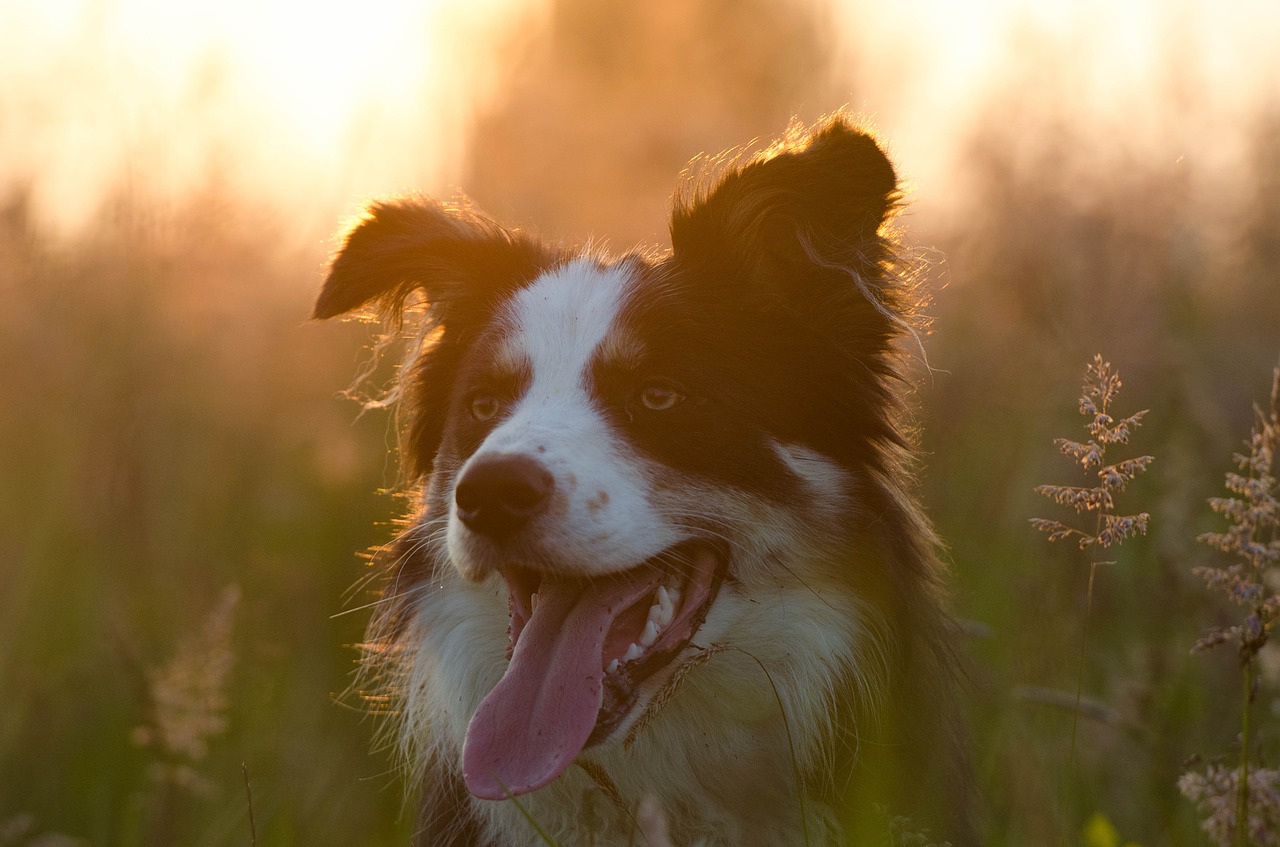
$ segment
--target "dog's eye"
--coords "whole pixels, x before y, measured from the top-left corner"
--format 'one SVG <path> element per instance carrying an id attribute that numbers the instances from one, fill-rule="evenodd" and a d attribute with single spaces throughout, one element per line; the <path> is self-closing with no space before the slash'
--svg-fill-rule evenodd
<path id="1" fill-rule="evenodd" d="M 478 395 L 471 400 L 470 407 L 470 413 L 474 420 L 481 422 L 489 421 L 501 411 L 502 403 L 498 398 L 492 395 Z"/>
<path id="2" fill-rule="evenodd" d="M 669 387 L 660 385 L 648 385 L 639 392 L 639 400 L 644 407 L 653 411 L 663 411 L 668 410 L 678 405 L 686 399 L 684 395 Z"/>

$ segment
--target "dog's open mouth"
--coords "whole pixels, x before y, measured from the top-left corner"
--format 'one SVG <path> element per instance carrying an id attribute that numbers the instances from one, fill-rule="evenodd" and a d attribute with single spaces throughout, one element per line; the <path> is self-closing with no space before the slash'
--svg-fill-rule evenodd
<path id="1" fill-rule="evenodd" d="M 503 570 L 510 590 L 511 658 L 504 676 L 478 707 L 469 724 L 463 751 L 463 776 L 470 793 L 488 800 L 530 792 L 551 782 L 571 764 L 581 750 L 608 737 L 636 705 L 639 684 L 672 662 L 699 629 L 725 575 L 727 558 L 715 547 L 701 541 L 680 544 L 635 568 L 599 579 L 553 578 L 521 567 Z"/>

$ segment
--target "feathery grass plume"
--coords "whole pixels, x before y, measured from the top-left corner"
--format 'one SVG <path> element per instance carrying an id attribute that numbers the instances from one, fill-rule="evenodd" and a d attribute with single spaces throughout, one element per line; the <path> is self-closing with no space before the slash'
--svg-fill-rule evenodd
<path id="1" fill-rule="evenodd" d="M 1257 422 L 1248 442 L 1249 454 L 1234 454 L 1234 462 L 1246 475 L 1228 471 L 1224 486 L 1235 496 L 1211 498 L 1208 502 L 1212 511 L 1232 521 L 1226 532 L 1202 534 L 1199 540 L 1238 559 L 1231 564 L 1221 567 L 1197 567 L 1192 571 L 1203 579 L 1210 590 L 1218 591 L 1248 611 L 1240 625 L 1211 630 L 1192 647 L 1197 654 L 1224 643 L 1236 643 L 1242 665 L 1250 664 L 1269 639 L 1272 630 L 1280 616 L 1280 594 L 1271 593 L 1266 580 L 1280 565 L 1280 498 L 1274 466 L 1275 453 L 1280 445 L 1280 371 L 1279 367 L 1274 370 L 1269 412 L 1256 408 Z"/>
<path id="2" fill-rule="evenodd" d="M 1146 534 L 1150 518 L 1149 514 L 1121 515 L 1115 513 L 1115 496 L 1149 467 L 1154 458 L 1148 454 L 1107 464 L 1109 446 L 1128 444 L 1133 431 L 1140 426 L 1146 410 L 1117 419 L 1111 406 L 1122 386 L 1120 377 L 1100 355 L 1096 355 L 1086 370 L 1078 410 L 1086 418 L 1085 429 L 1089 439 L 1083 443 L 1060 437 L 1054 442 L 1059 451 L 1081 466 L 1083 472 L 1097 480 L 1096 486 L 1041 485 L 1034 490 L 1061 505 L 1071 507 L 1079 515 L 1096 513 L 1094 527 L 1090 530 L 1077 528 L 1056 520 L 1031 518 L 1032 526 L 1047 534 L 1050 543 L 1073 538 L 1081 550 L 1108 548 L 1134 536 Z M 1099 561 L 1095 556 L 1090 563 L 1076 687 L 1067 775 L 1067 793 L 1074 779 L 1076 747 L 1094 582 Z M 1064 805 L 1069 794 L 1064 792 Z"/>
<path id="3" fill-rule="evenodd" d="M 228 692 L 234 657 L 231 641 L 233 620 L 240 598 L 240 587 L 232 585 L 225 588 L 199 631 L 190 634 L 167 663 L 150 673 L 151 714 L 149 723 L 134 730 L 133 739 L 136 744 L 153 748 L 160 758 L 152 767 L 153 776 L 161 783 L 180 787 L 196 793 L 206 793 L 211 787 L 195 767 L 207 755 L 209 741 L 227 729 Z"/>
<path id="4" fill-rule="evenodd" d="M 1082 550 L 1093 546 L 1110 547 L 1136 535 L 1146 535 L 1150 514 L 1115 515 L 1115 495 L 1149 467 L 1154 457 L 1146 455 L 1106 464 L 1107 448 L 1111 445 L 1128 443 L 1133 431 L 1140 426 L 1146 410 L 1118 420 L 1111 415 L 1111 405 L 1122 385 L 1119 376 L 1100 355 L 1095 355 L 1093 362 L 1088 366 L 1079 404 L 1080 413 L 1088 419 L 1085 428 L 1090 440 L 1082 443 L 1063 438 L 1054 439 L 1059 451 L 1079 464 L 1084 472 L 1094 474 L 1099 484 L 1093 486 L 1039 485 L 1035 491 L 1059 504 L 1073 508 L 1078 514 L 1097 513 L 1097 522 L 1091 531 L 1071 526 L 1056 520 L 1034 518 L 1030 521 L 1035 528 L 1047 534 L 1050 542 L 1073 538 Z"/>
<path id="5" fill-rule="evenodd" d="M 1236 559 L 1224 567 L 1198 567 L 1193 570 L 1211 591 L 1218 591 L 1245 610 L 1244 620 L 1238 625 L 1210 630 L 1191 650 L 1196 654 L 1227 643 L 1235 644 L 1242 673 L 1241 756 L 1239 768 L 1232 774 L 1235 844 L 1280 844 L 1280 808 L 1275 771 L 1250 771 L 1250 706 L 1256 694 L 1255 669 L 1258 653 L 1268 641 L 1280 615 L 1280 596 L 1269 587 L 1280 574 L 1280 493 L 1273 462 L 1280 443 L 1280 366 L 1274 370 L 1268 411 L 1255 407 L 1256 423 L 1248 441 L 1249 454 L 1234 454 L 1234 461 L 1242 473 L 1227 472 L 1224 486 L 1235 496 L 1209 499 L 1210 509 L 1232 522 L 1226 531 L 1202 534 L 1199 540 Z M 1211 812 L 1205 829 L 1215 833 L 1226 813 L 1208 802 L 1210 788 L 1222 788 L 1226 777 L 1209 769 L 1212 776 L 1186 773 L 1179 785 L 1184 794 Z M 1254 835 L 1256 822 L 1265 818 L 1272 825 L 1265 843 Z M 1265 780 L 1257 775 L 1265 773 L 1272 775 Z"/>
<path id="6" fill-rule="evenodd" d="M 1209 765 L 1204 773 L 1193 771 L 1186 772 L 1178 779 L 1178 788 L 1183 795 L 1194 803 L 1205 817 L 1201 826 L 1216 847 L 1231 847 L 1242 842 L 1257 847 L 1280 847 L 1280 769 L 1255 769 L 1248 773 L 1245 790 L 1250 799 L 1246 817 L 1239 816 L 1240 770 L 1218 763 Z M 1246 820 L 1248 826 L 1238 827 L 1237 822 Z"/>

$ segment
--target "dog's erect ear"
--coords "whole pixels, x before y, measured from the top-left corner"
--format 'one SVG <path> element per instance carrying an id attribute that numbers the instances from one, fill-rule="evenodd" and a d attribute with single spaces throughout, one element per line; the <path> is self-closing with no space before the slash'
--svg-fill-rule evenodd
<path id="1" fill-rule="evenodd" d="M 427 199 L 382 201 L 371 204 L 355 227 L 350 230 L 330 266 L 329 274 L 314 308 L 313 317 L 323 319 L 338 316 L 376 301 L 386 315 L 398 315 L 406 297 L 415 290 L 422 290 L 438 320 L 444 323 L 459 304 L 468 301 L 489 301 L 493 289 L 529 280 L 548 262 L 546 251 L 535 241 L 523 239 L 471 210 L 448 207 Z"/>
<path id="2" fill-rule="evenodd" d="M 895 338 L 915 332 L 912 323 L 920 301 L 886 225 L 900 199 L 894 169 L 874 139 L 838 116 L 807 132 L 794 131 L 763 153 L 722 170 L 718 178 L 678 197 L 672 217 L 671 278 L 683 287 L 687 298 L 712 315 L 707 332 L 722 326 L 736 327 L 735 350 L 750 350 L 756 373 L 776 379 L 772 391 L 790 395 L 787 417 L 776 426 L 802 421 L 803 442 L 850 469 L 885 460 L 878 444 L 905 444 L 896 416 L 898 405 L 891 383 L 898 372 Z M 777 362 L 795 363 L 789 371 L 777 368 Z"/>
<path id="3" fill-rule="evenodd" d="M 795 134 L 756 158 L 721 175 L 710 191 L 704 188 L 691 198 L 678 195 L 671 223 L 672 247 L 677 261 L 697 263 L 705 260 L 740 263 L 744 270 L 758 269 L 760 262 L 805 262 L 838 265 L 863 274 L 884 258 L 878 232 L 898 200 L 897 179 L 891 164 L 874 139 L 839 116 L 799 137 Z"/>

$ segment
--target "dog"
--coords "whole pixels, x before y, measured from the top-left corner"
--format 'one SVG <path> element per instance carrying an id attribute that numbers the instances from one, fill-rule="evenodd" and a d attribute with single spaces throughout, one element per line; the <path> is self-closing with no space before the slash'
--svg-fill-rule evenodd
<path id="1" fill-rule="evenodd" d="M 402 463 L 414 504 L 395 540 L 376 557 L 385 576 L 368 635 L 367 678 L 393 705 L 395 734 L 423 800 L 418 843 L 451 847 L 633 844 L 639 803 L 661 810 L 674 845 L 876 844 L 906 820 L 956 844 L 973 844 L 956 692 L 955 628 L 948 613 L 937 539 L 914 498 L 903 342 L 915 335 L 921 296 L 891 228 L 902 199 L 895 170 L 873 135 L 838 114 L 678 188 L 670 224 L 671 250 L 618 256 L 555 246 L 498 224 L 469 206 L 415 198 L 373 202 L 337 249 L 313 313 L 321 319 L 374 308 L 410 342 L 397 382 Z"/>

